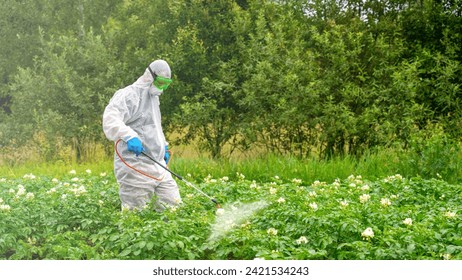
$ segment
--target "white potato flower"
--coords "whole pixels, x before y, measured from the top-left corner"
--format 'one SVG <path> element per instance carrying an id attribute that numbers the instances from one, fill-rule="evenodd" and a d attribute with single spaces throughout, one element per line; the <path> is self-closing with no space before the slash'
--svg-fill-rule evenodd
<path id="1" fill-rule="evenodd" d="M 244 180 L 245 179 L 245 175 L 241 173 L 237 172 L 236 173 L 236 174 L 239 180 Z"/>
<path id="2" fill-rule="evenodd" d="M 300 238 L 296 240 L 296 243 L 300 245 L 300 244 L 304 244 L 308 243 L 308 241 L 306 237 L 305 236 L 301 236 Z"/>
<path id="3" fill-rule="evenodd" d="M 335 180 L 332 184 L 334 187 L 340 187 L 341 184 L 339 179 L 338 178 L 336 179 Z"/>
<path id="4" fill-rule="evenodd" d="M 412 219 L 410 218 L 405 218 L 407 219 L 403 220 L 403 223 L 408 226 L 411 226 L 412 224 Z"/>
<path id="5" fill-rule="evenodd" d="M 341 202 L 340 200 L 340 205 L 343 207 L 345 207 L 349 205 L 348 201 L 344 200 L 342 200 Z"/>
<path id="6" fill-rule="evenodd" d="M 274 228 L 269 228 L 267 231 L 267 232 L 269 235 L 273 235 L 273 236 L 277 235 L 278 231 Z"/>
<path id="7" fill-rule="evenodd" d="M 403 181 L 403 177 L 399 174 L 395 174 L 395 175 L 390 176 L 382 180 L 385 182 L 401 181 Z"/>
<path id="8" fill-rule="evenodd" d="M 361 234 L 362 238 L 365 240 L 369 240 L 374 237 L 374 233 L 372 229 L 372 228 L 369 227 L 365 229 Z"/>
<path id="9" fill-rule="evenodd" d="M 445 213 L 445 216 L 449 218 L 453 218 L 456 217 L 456 213 L 454 212 L 449 211 Z"/>
<path id="10" fill-rule="evenodd" d="M 391 205 L 391 203 L 390 199 L 386 198 L 382 198 L 380 202 L 382 206 L 386 207 Z"/>
<path id="11" fill-rule="evenodd" d="M 294 178 L 293 180 L 292 178 L 292 183 L 297 184 L 295 185 L 299 185 L 303 182 L 302 181 L 301 179 Z"/>
<path id="12" fill-rule="evenodd" d="M 441 256 L 443 260 L 450 260 L 452 257 L 452 255 L 448 253 L 444 253 L 446 254 L 440 254 L 440 256 Z"/>
<path id="13" fill-rule="evenodd" d="M 18 190 L 16 194 L 16 197 L 18 197 L 22 195 L 25 195 L 26 193 L 26 191 L 23 185 L 19 185 L 18 188 Z"/>
<path id="14" fill-rule="evenodd" d="M 370 189 L 369 185 L 366 184 L 362 186 L 361 189 L 361 190 L 366 191 Z"/>
<path id="15" fill-rule="evenodd" d="M 34 199 L 35 196 L 34 193 L 28 192 L 26 195 L 26 199 L 30 199 L 30 200 Z"/>
<path id="16" fill-rule="evenodd" d="M 209 174 L 204 178 L 204 182 L 207 183 L 216 183 L 217 181 L 216 179 L 212 179 L 214 178 Z"/>
<path id="17" fill-rule="evenodd" d="M 12 208 L 8 205 L 0 205 L 0 211 L 10 211 L 11 209 Z"/>
<path id="18" fill-rule="evenodd" d="M 370 199 L 370 195 L 368 194 L 362 194 L 359 199 L 361 203 L 365 203 L 366 202 Z"/>
<path id="19" fill-rule="evenodd" d="M 245 228 L 250 226 L 251 224 L 251 222 L 249 221 L 244 222 L 246 223 L 241 224 L 241 228 Z"/>
<path id="20" fill-rule="evenodd" d="M 34 179 L 37 177 L 31 173 L 29 174 L 25 174 L 23 177 L 23 178 L 28 179 Z"/>
<path id="21" fill-rule="evenodd" d="M 311 187 L 322 187 L 327 185 L 327 184 L 326 182 L 322 182 L 318 180 L 314 181 L 311 185 Z"/>
<path id="22" fill-rule="evenodd" d="M 77 188 L 71 189 L 72 193 L 73 191 L 75 195 L 78 196 L 82 194 L 87 192 L 86 188 L 84 187 L 86 186 L 81 185 L 81 186 Z"/>

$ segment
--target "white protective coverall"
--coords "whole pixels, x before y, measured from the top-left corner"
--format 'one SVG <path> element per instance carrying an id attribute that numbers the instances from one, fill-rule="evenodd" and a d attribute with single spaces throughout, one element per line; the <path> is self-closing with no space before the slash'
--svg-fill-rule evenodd
<path id="1" fill-rule="evenodd" d="M 119 194 L 122 204 L 122 208 L 135 209 L 140 209 L 148 205 L 154 194 L 157 198 L 155 210 L 162 211 L 167 206 L 173 206 L 179 204 L 181 200 L 178 186 L 171 174 L 144 155 L 137 156 L 132 152 L 127 150 L 127 141 L 135 137 L 139 138 L 143 144 L 144 152 L 161 163 L 166 164 L 164 159 L 166 140 L 161 125 L 161 118 L 159 98 L 163 91 L 153 85 L 153 76 L 147 68 L 142 76 L 134 83 L 116 92 L 105 109 L 103 117 L 103 130 L 108 139 L 115 142 L 122 138 L 117 148 L 124 161 L 128 164 L 141 171 L 159 179 L 155 180 L 139 173 L 128 167 L 115 152 L 114 159 L 114 170 L 119 186 Z M 167 78 L 171 78 L 171 71 L 168 63 L 163 60 L 156 60 L 150 64 L 150 68 L 156 75 Z"/>

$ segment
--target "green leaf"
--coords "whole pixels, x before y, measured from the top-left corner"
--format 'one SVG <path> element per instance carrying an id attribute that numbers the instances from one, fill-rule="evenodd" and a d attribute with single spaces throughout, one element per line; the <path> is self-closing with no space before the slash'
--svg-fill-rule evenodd
<path id="1" fill-rule="evenodd" d="M 138 243 L 138 247 L 141 249 L 145 247 L 147 243 L 144 241 L 142 241 Z"/>
<path id="2" fill-rule="evenodd" d="M 123 257 L 128 255 L 132 252 L 130 248 L 127 248 L 123 250 L 119 255 L 119 256 Z"/>
<path id="3" fill-rule="evenodd" d="M 110 241 L 114 241 L 119 239 L 120 236 L 117 234 L 113 235 L 111 235 L 109 239 Z"/>
<path id="4" fill-rule="evenodd" d="M 415 250 L 415 246 L 416 248 L 415 244 L 411 243 L 413 244 L 409 244 L 407 247 L 407 251 L 410 253 L 414 252 Z"/>

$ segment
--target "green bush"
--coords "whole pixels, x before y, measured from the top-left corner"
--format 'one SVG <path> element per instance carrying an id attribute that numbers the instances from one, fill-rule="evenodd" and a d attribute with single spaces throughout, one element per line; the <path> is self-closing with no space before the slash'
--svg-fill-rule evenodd
<path id="1" fill-rule="evenodd" d="M 442 178 L 447 181 L 452 182 L 459 182 L 462 174 L 460 168 L 460 163 L 462 159 L 461 148 L 459 143 L 451 138 L 440 129 L 442 128 L 438 127 L 412 135 L 409 142 L 409 148 L 402 158 L 402 164 L 403 170 L 406 170 L 406 174 L 412 176 L 420 176 L 427 179 L 434 178 Z"/>

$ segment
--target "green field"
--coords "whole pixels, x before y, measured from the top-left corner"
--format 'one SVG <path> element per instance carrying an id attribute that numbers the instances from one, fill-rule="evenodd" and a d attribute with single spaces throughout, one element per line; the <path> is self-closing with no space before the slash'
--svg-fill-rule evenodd
<path id="1" fill-rule="evenodd" d="M 441 179 L 407 178 L 395 173 L 380 176 L 388 170 L 370 163 L 363 165 L 346 160 L 304 163 L 273 158 L 265 165 L 261 159 L 238 164 L 230 162 L 222 163 L 204 160 L 184 161 L 178 158 L 171 167 L 219 201 L 223 208 L 217 210 L 214 204 L 195 190 L 179 182 L 183 201 L 182 206 L 160 213 L 147 209 L 135 212 L 121 211 L 117 186 L 110 161 L 92 164 L 71 166 L 52 164 L 19 167 L 3 170 L 0 179 L 0 259 L 73 259 L 198 259 L 335 259 L 339 260 L 414 259 L 462 259 L 462 187 L 457 184 L 451 184 Z M 357 173 L 361 168 L 365 173 Z"/>

